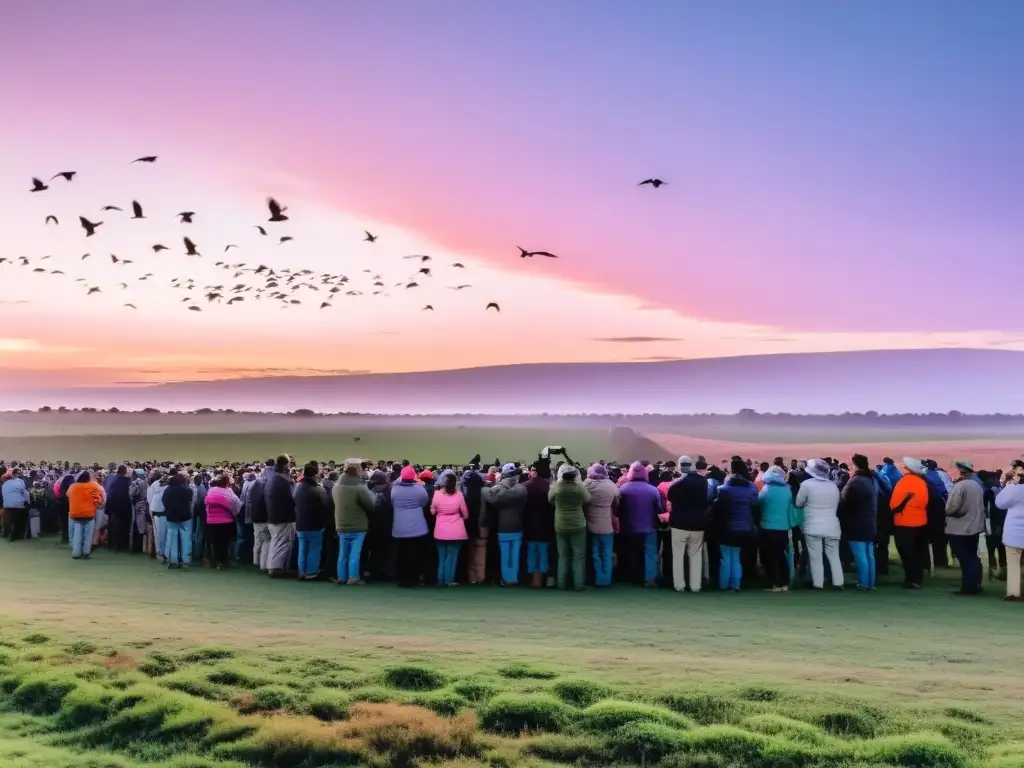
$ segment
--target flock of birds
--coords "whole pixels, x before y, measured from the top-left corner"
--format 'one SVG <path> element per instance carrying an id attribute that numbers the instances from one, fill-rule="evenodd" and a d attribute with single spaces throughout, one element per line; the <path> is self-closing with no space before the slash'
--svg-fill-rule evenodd
<path id="1" fill-rule="evenodd" d="M 169 284 L 172 289 L 183 291 L 186 295 L 181 299 L 188 311 L 201 312 L 200 295 L 209 303 L 223 303 L 229 306 L 243 302 L 247 299 L 275 301 L 283 308 L 303 304 L 296 296 L 300 289 L 320 293 L 320 310 L 331 308 L 338 294 L 360 297 L 365 292 L 350 287 L 350 278 L 343 274 L 317 273 L 310 269 L 272 268 L 263 264 L 252 265 L 245 262 L 230 262 L 219 260 L 214 266 L 232 274 L 224 283 L 198 286 L 193 278 L 172 278 Z M 433 278 L 432 257 L 426 253 L 401 257 L 418 263 L 417 273 L 393 285 L 408 290 L 420 287 L 420 280 Z M 73 182 L 77 171 L 60 171 L 46 182 L 33 177 L 31 193 L 46 193 L 53 181 Z M 289 221 L 288 209 L 271 196 L 266 202 L 269 213 L 268 224 L 278 224 Z M 16 261 L 0 256 L 0 264 L 11 262 L 37 273 L 65 275 L 65 271 L 36 265 L 28 257 L 20 256 Z M 371 285 L 368 289 L 372 295 L 388 295 L 383 276 L 365 268 L 362 273 L 370 275 Z M 94 221 L 79 215 L 79 223 L 87 238 L 94 237 L 105 221 Z M 518 245 L 520 258 L 558 258 L 556 254 L 545 250 L 530 251 Z M 186 234 L 182 239 L 185 256 L 202 257 L 197 244 Z M 147 219 L 142 204 L 134 199 L 131 204 L 131 220 Z M 196 212 L 186 210 L 176 214 L 179 224 L 193 224 Z M 87 278 L 75 278 L 84 285 L 87 295 L 103 293 L 101 286 L 88 284 Z M 133 264 L 134 260 L 110 254 L 111 264 L 125 266 Z M 667 183 L 657 178 L 648 178 L 637 186 L 649 185 L 656 189 Z M 158 158 L 156 154 L 137 158 L 132 163 L 153 164 Z M 44 226 L 61 226 L 58 216 L 51 214 L 45 217 Z M 270 237 L 271 228 L 265 225 L 253 225 L 261 237 Z M 150 247 L 155 254 L 172 250 L 167 244 L 155 243 Z M 375 244 L 380 237 L 364 229 L 364 242 Z M 101 212 L 124 213 L 123 209 L 115 205 L 103 205 Z M 293 235 L 277 235 L 277 245 L 293 242 Z M 472 288 L 470 284 L 460 283 L 447 288 L 457 292 Z M 487 302 L 484 311 L 501 311 L 499 303 Z M 148 272 L 138 277 L 138 281 L 148 281 L 156 276 Z M 456 271 L 465 269 L 463 263 L 455 262 L 449 266 Z M 224 254 L 240 246 L 230 242 L 223 249 Z M 421 310 L 434 312 L 434 305 L 428 303 Z M 137 310 L 137 305 L 125 301 L 124 307 Z M 128 282 L 118 283 L 120 290 L 128 290 Z M 84 253 L 79 261 L 88 260 L 92 254 Z M 44 255 L 40 261 L 52 258 Z"/>

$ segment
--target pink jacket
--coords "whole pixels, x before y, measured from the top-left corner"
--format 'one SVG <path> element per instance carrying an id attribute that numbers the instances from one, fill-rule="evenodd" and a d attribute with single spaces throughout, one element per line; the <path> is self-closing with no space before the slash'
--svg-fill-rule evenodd
<path id="1" fill-rule="evenodd" d="M 207 524 L 216 524 L 233 523 L 242 503 L 232 489 L 214 486 L 210 488 L 205 498 L 205 505 L 207 517 Z"/>
<path id="2" fill-rule="evenodd" d="M 449 494 L 442 490 L 437 490 L 434 494 L 431 506 L 431 512 L 437 518 L 434 533 L 435 539 L 443 541 L 453 541 L 464 540 L 468 538 L 464 521 L 469 515 L 467 506 L 462 493 L 457 491 L 453 494 Z"/>

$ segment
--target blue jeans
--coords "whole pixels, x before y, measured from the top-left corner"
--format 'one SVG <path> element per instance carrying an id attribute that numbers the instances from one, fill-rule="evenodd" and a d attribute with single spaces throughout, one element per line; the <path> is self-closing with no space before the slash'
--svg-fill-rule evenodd
<path id="1" fill-rule="evenodd" d="M 856 566 L 857 574 L 857 588 L 876 588 L 876 576 L 874 542 L 864 541 L 850 541 L 849 543 Z"/>
<path id="2" fill-rule="evenodd" d="M 154 524 L 154 544 L 156 553 L 158 557 L 166 558 L 167 554 L 167 523 L 165 515 L 153 516 Z"/>
<path id="3" fill-rule="evenodd" d="M 949 535 L 948 538 L 953 554 L 960 563 L 961 571 L 961 591 L 967 593 L 977 592 L 982 587 L 982 566 L 978 551 L 980 533 L 971 535 Z"/>
<path id="4" fill-rule="evenodd" d="M 648 584 L 656 581 L 658 576 L 658 536 L 655 531 L 644 536 L 643 545 L 644 567 L 644 583 Z"/>
<path id="5" fill-rule="evenodd" d="M 193 517 L 191 524 L 191 537 L 192 541 L 190 555 L 195 553 L 200 561 L 204 560 L 207 555 L 207 540 L 206 521 L 204 517 Z"/>
<path id="6" fill-rule="evenodd" d="M 463 542 L 461 541 L 452 541 L 438 540 L 436 543 L 438 554 L 438 561 L 437 580 L 439 585 L 450 584 L 455 583 L 455 575 L 458 558 Z"/>
<path id="7" fill-rule="evenodd" d="M 77 558 L 91 554 L 92 543 L 95 524 L 95 518 L 81 519 L 69 519 L 69 535 L 72 551 L 72 557 Z"/>
<path id="8" fill-rule="evenodd" d="M 728 589 L 739 590 L 742 577 L 741 547 L 721 545 L 720 549 L 721 555 L 720 560 L 719 589 L 724 590 Z"/>
<path id="9" fill-rule="evenodd" d="M 523 535 L 521 531 L 512 533 L 498 533 L 501 558 L 501 576 L 503 584 L 517 584 L 519 580 L 519 566 L 521 545 Z"/>
<path id="10" fill-rule="evenodd" d="M 614 534 L 592 534 L 592 556 L 594 571 L 594 581 L 596 587 L 610 586 L 612 582 L 613 559 L 612 558 L 613 550 Z"/>
<path id="11" fill-rule="evenodd" d="M 529 541 L 527 544 L 527 572 L 531 574 L 537 573 L 546 574 L 549 572 L 549 556 L 550 542 Z"/>
<path id="12" fill-rule="evenodd" d="M 187 564 L 191 561 L 192 549 L 192 519 L 182 522 L 166 522 L 166 550 L 168 564 Z"/>
<path id="13" fill-rule="evenodd" d="M 323 540 L 323 531 L 297 531 L 298 545 L 298 562 L 297 569 L 300 577 L 305 576 L 314 576 L 319 572 Z"/>
<path id="14" fill-rule="evenodd" d="M 339 582 L 361 579 L 360 563 L 362 547 L 366 536 L 366 532 L 356 532 L 352 533 L 341 533 L 339 537 L 339 551 L 337 565 L 337 577 Z"/>

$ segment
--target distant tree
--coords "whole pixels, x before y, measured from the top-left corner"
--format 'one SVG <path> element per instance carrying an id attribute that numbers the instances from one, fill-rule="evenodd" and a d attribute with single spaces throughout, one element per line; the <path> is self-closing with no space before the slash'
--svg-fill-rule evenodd
<path id="1" fill-rule="evenodd" d="M 52 411 L 52 407 L 48 406 L 43 406 L 38 409 L 39 414 L 40 413 L 48 413 Z"/>
<path id="2" fill-rule="evenodd" d="M 94 407 L 82 407 L 80 412 L 87 413 L 96 413 L 97 409 Z"/>
<path id="3" fill-rule="evenodd" d="M 116 407 L 111 407 L 105 411 L 107 413 L 113 414 L 120 413 L 119 409 Z"/>
<path id="4" fill-rule="evenodd" d="M 947 413 L 949 418 L 954 419 L 959 419 L 964 415 L 960 411 L 956 410 L 952 410 Z"/>
<path id="5" fill-rule="evenodd" d="M 302 409 L 298 409 L 292 412 L 290 415 L 300 417 L 311 417 L 317 415 L 313 410 L 304 408 Z"/>
<path id="6" fill-rule="evenodd" d="M 194 411 L 194 413 L 200 415 L 211 414 L 213 413 L 213 409 L 207 407 L 205 408 L 201 408 Z"/>
<path id="7" fill-rule="evenodd" d="M 151 414 L 160 414 L 161 412 L 158 408 L 148 407 L 143 409 L 142 408 L 142 413 Z"/>
<path id="8" fill-rule="evenodd" d="M 69 409 L 65 406 L 64 407 L 63 405 L 58 408 L 58 412 L 61 413 L 67 413 Z"/>
<path id="9" fill-rule="evenodd" d="M 870 410 L 865 413 L 865 417 L 871 419 L 877 419 L 879 416 L 879 412 L 872 410 Z"/>

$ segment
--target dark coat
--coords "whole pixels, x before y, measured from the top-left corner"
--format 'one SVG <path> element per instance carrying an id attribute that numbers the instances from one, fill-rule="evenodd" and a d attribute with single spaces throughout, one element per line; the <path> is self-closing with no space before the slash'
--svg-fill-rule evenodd
<path id="1" fill-rule="evenodd" d="M 719 544 L 725 546 L 744 546 L 756 541 L 757 529 L 754 522 L 758 503 L 756 488 L 751 481 L 739 477 L 733 477 L 719 489 L 717 498 L 712 510 L 712 524 Z"/>
<path id="2" fill-rule="evenodd" d="M 108 487 L 105 508 L 108 515 L 130 516 L 132 509 L 132 504 L 130 494 L 131 480 L 128 476 L 120 475 L 115 475 Z"/>
<path id="3" fill-rule="evenodd" d="M 670 485 L 667 491 L 667 498 L 670 508 L 669 524 L 671 528 L 686 531 L 706 531 L 708 507 L 708 480 L 696 472 L 688 472 Z"/>
<path id="4" fill-rule="evenodd" d="M 527 492 L 524 509 L 523 532 L 525 541 L 544 542 L 554 541 L 555 536 L 555 510 L 548 498 L 548 494 L 552 481 L 548 478 L 536 477 L 523 484 Z"/>
<path id="5" fill-rule="evenodd" d="M 294 523 L 296 520 L 292 481 L 288 475 L 284 473 L 277 472 L 267 480 L 264 491 L 264 497 L 267 509 L 267 523 L 272 524 L 281 524 Z"/>
<path id="6" fill-rule="evenodd" d="M 842 490 L 838 512 L 843 537 L 848 541 L 859 542 L 874 542 L 877 534 L 878 498 L 874 479 L 871 474 L 857 471 L 850 479 Z"/>
<path id="7" fill-rule="evenodd" d="M 261 477 L 254 481 L 249 491 L 247 499 L 248 511 L 250 520 L 255 524 L 263 524 L 267 523 L 267 506 L 265 496 L 265 487 L 266 483 L 265 478 Z"/>
<path id="8" fill-rule="evenodd" d="M 297 483 L 294 492 L 294 512 L 297 531 L 323 531 L 328 515 L 328 507 L 327 496 L 324 488 L 314 480 L 309 480 L 304 478 Z"/>
<path id="9" fill-rule="evenodd" d="M 168 484 L 162 495 L 167 523 L 182 523 L 192 519 L 192 489 L 186 484 Z"/>

